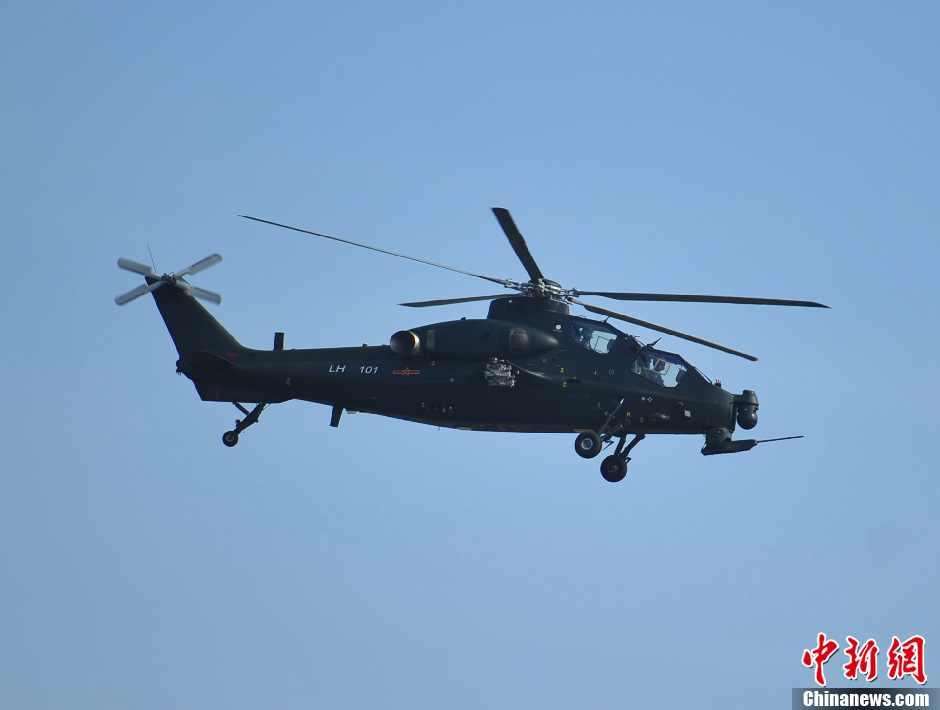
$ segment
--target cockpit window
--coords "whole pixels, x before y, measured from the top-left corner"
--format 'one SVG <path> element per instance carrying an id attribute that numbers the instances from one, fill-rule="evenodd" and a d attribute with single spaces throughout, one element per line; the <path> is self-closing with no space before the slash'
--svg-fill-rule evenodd
<path id="1" fill-rule="evenodd" d="M 687 367 L 681 359 L 671 354 L 647 349 L 641 352 L 632 366 L 632 371 L 637 374 L 658 385 L 669 388 L 676 387 L 687 373 Z"/>
<path id="2" fill-rule="evenodd" d="M 617 333 L 601 323 L 571 317 L 569 325 L 569 334 L 571 342 L 594 352 L 606 355 L 613 350 L 617 337 Z"/>

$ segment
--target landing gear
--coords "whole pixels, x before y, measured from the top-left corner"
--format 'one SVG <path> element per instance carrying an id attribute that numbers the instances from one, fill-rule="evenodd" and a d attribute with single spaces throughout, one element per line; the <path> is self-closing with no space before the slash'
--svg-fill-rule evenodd
<path id="1" fill-rule="evenodd" d="M 575 442 L 575 450 L 581 457 L 589 459 L 595 457 L 600 453 L 602 446 L 602 442 L 600 436 L 593 431 L 587 431 L 578 435 Z"/>
<path id="2" fill-rule="evenodd" d="M 628 462 L 616 455 L 610 455 L 603 460 L 600 467 L 601 473 L 605 480 L 614 483 L 621 481 L 625 478 L 628 470 Z"/>
<path id="3" fill-rule="evenodd" d="M 603 460 L 600 467 L 602 475 L 608 482 L 619 482 L 626 476 L 630 453 L 637 443 L 645 438 L 645 434 L 635 434 L 633 439 L 627 446 L 626 439 L 631 424 L 629 412 L 621 414 L 627 399 L 623 398 L 609 414 L 598 432 L 590 431 L 580 432 L 575 441 L 575 451 L 584 458 L 595 458 L 606 444 L 616 437 L 620 438 L 614 453 Z"/>
<path id="4" fill-rule="evenodd" d="M 636 434 L 631 442 L 626 446 L 626 433 L 621 436 L 614 454 L 607 457 L 602 461 L 600 468 L 601 473 L 605 480 L 613 483 L 622 481 L 626 476 L 628 469 L 628 462 L 632 459 L 629 455 L 633 448 L 641 441 L 645 438 L 645 434 Z"/>
<path id="5" fill-rule="evenodd" d="M 235 425 L 235 429 L 224 433 L 222 437 L 223 444 L 228 447 L 234 447 L 238 442 L 240 433 L 258 421 L 262 412 L 268 403 L 258 403 L 250 412 L 243 406 L 239 403 L 233 401 L 233 405 L 237 407 L 245 416 L 245 420 L 236 420 Z"/>
<path id="6" fill-rule="evenodd" d="M 597 456 L 605 444 L 609 443 L 612 438 L 622 434 L 625 428 L 630 425 L 629 417 L 619 418 L 617 413 L 623 408 L 625 399 L 621 399 L 618 405 L 607 417 L 603 424 L 597 432 L 592 430 L 584 431 L 577 436 L 574 446 L 577 454 L 582 457 L 590 459 Z"/>

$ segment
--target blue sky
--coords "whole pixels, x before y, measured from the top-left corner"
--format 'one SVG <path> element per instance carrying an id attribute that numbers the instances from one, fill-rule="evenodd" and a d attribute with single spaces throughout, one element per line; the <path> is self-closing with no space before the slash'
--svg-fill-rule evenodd
<path id="1" fill-rule="evenodd" d="M 936 684 L 938 522 L 935 441 L 938 421 L 937 248 L 940 180 L 938 10 L 934 3 L 472 3 L 88 3 L 35 2 L 4 6 L 0 116 L 4 405 L 0 412 L 6 464 L 0 487 L 0 689 L 9 707 L 661 707 L 778 705 L 813 679 L 799 658 L 817 637 L 875 639 L 883 650 L 878 685 L 890 685 L 883 660 L 893 635 L 926 637 L 928 686 Z M 755 364 L 665 336 L 661 342 L 734 391 L 756 389 L 761 402 L 759 437 L 807 435 L 733 456 L 701 457 L 699 437 L 650 437 L 636 449 L 626 481 L 612 486 L 573 452 L 571 436 L 460 433 L 359 414 L 330 429 L 328 408 L 292 402 L 271 408 L 233 451 L 219 442 L 238 412 L 226 404 L 202 404 L 188 381 L 174 375 L 175 349 L 148 298 L 118 309 L 112 299 L 138 282 L 114 265 L 119 255 L 175 271 L 217 250 L 226 260 L 195 280 L 225 298 L 213 312 L 246 345 L 269 348 L 274 331 L 286 331 L 287 347 L 381 344 L 402 327 L 486 313 L 485 303 L 414 312 L 396 303 L 487 293 L 480 281 L 238 219 L 249 213 L 498 277 L 525 278 L 490 210 L 509 207 L 547 277 L 584 289 L 738 294 L 823 301 L 832 311 L 649 303 L 624 311 L 759 355 Z M 843 648 L 826 673 L 838 681 Z"/>

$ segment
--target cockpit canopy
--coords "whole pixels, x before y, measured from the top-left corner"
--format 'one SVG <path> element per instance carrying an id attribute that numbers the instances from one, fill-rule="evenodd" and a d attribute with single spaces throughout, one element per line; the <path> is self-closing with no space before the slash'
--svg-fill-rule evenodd
<path id="1" fill-rule="evenodd" d="M 609 354 L 613 350 L 618 337 L 618 332 L 602 323 L 572 316 L 569 320 L 569 338 L 571 342 L 588 350 L 604 355 Z"/>
<path id="2" fill-rule="evenodd" d="M 651 347 L 644 346 L 630 336 L 625 335 L 605 323 L 572 316 L 568 324 L 570 342 L 591 352 L 606 356 L 613 352 L 619 340 L 625 340 L 632 344 L 633 348 L 622 348 L 620 357 L 630 358 L 637 348 L 641 348 L 630 366 L 632 372 L 661 387 L 676 388 L 692 367 L 678 355 L 657 350 Z"/>
<path id="3" fill-rule="evenodd" d="M 676 355 L 655 350 L 648 348 L 644 348 L 637 357 L 632 366 L 632 371 L 657 385 L 669 388 L 675 388 L 682 380 L 688 371 L 688 367 L 684 361 Z"/>

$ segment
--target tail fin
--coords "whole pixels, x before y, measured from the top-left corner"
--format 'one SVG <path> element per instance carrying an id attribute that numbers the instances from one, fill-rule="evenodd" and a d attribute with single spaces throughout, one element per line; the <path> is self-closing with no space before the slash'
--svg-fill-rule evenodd
<path id="1" fill-rule="evenodd" d="M 206 352 L 225 357 L 230 356 L 237 357 L 245 348 L 192 296 L 188 295 L 178 288 L 157 288 L 151 293 L 181 358 L 185 360 L 190 353 Z"/>

